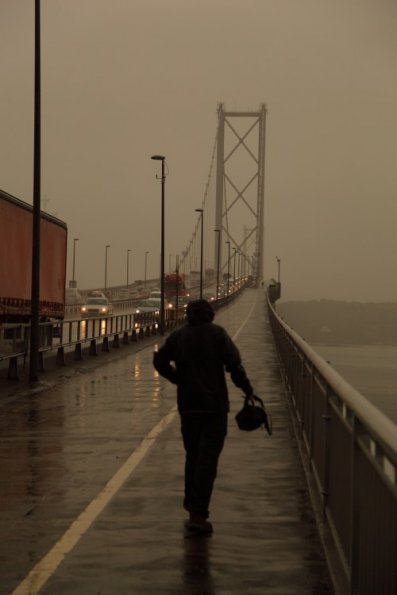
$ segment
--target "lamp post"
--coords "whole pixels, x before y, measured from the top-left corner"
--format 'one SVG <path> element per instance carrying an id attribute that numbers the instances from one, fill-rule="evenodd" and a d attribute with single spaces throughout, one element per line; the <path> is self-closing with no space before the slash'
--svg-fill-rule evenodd
<path id="1" fill-rule="evenodd" d="M 72 279 L 73 287 L 75 287 L 75 262 L 76 246 L 76 242 L 79 241 L 79 238 L 74 238 L 73 243 L 73 260 L 72 275 Z"/>
<path id="2" fill-rule="evenodd" d="M 144 286 L 146 290 L 147 271 L 147 257 L 149 253 L 147 250 L 145 253 L 144 276 Z"/>
<path id="3" fill-rule="evenodd" d="M 104 284 L 105 290 L 107 287 L 107 274 L 108 256 L 108 250 L 110 247 L 110 245 L 106 245 L 105 250 L 105 280 Z"/>
<path id="4" fill-rule="evenodd" d="M 195 211 L 201 214 L 201 235 L 200 256 L 200 299 L 202 299 L 203 291 L 203 214 L 204 210 L 202 209 L 195 209 Z"/>
<path id="5" fill-rule="evenodd" d="M 39 344 L 40 340 L 39 333 L 40 305 L 40 227 L 41 195 L 41 42 L 40 19 L 40 0 L 35 0 L 35 30 L 34 53 L 34 127 L 33 150 L 33 206 L 32 229 L 32 264 L 31 287 L 31 312 L 30 335 L 29 374 L 30 381 L 36 382 L 38 380 L 39 358 Z"/>
<path id="6" fill-rule="evenodd" d="M 127 262 L 126 279 L 126 286 L 128 290 L 129 284 L 129 255 L 131 251 L 131 249 L 127 249 Z"/>
<path id="7" fill-rule="evenodd" d="M 233 294 L 236 288 L 236 251 L 237 251 L 236 247 L 233 247 L 234 252 L 233 257 Z"/>
<path id="8" fill-rule="evenodd" d="M 220 233 L 221 229 L 215 229 L 214 231 L 218 234 L 217 237 L 217 264 L 216 262 L 217 268 L 217 273 L 216 294 L 216 298 L 218 301 L 219 297 L 219 283 L 220 263 L 220 237 L 221 237 Z"/>
<path id="9" fill-rule="evenodd" d="M 278 275 L 277 279 L 279 285 L 280 283 L 280 271 L 281 263 L 281 259 L 276 256 L 276 258 L 278 266 Z"/>
<path id="10" fill-rule="evenodd" d="M 176 323 L 178 323 L 179 317 L 178 319 L 179 301 L 179 255 L 176 255 L 176 262 L 175 266 L 176 278 L 176 288 L 175 309 L 175 314 L 174 318 Z"/>
<path id="11" fill-rule="evenodd" d="M 164 313 L 165 315 L 164 306 L 164 261 L 164 210 L 165 188 L 165 156 L 159 155 L 154 155 L 150 158 L 161 162 L 161 262 L 160 273 L 161 277 L 160 282 L 161 295 L 160 308 L 160 334 L 164 336 Z"/>
<path id="12" fill-rule="evenodd" d="M 227 273 L 227 296 L 229 296 L 229 284 L 230 266 L 230 241 L 227 241 L 224 243 L 228 244 L 228 254 Z"/>

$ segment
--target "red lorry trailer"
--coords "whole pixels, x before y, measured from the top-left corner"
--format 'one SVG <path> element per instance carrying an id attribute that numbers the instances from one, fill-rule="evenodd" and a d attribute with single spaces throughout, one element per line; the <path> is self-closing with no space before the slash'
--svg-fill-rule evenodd
<path id="1" fill-rule="evenodd" d="M 32 238 L 32 228 L 33 210 L 32 206 L 0 190 L 0 322 L 28 322 L 31 314 Z M 65 306 L 67 227 L 64 222 L 46 213 L 41 212 L 40 237 L 41 254 L 40 271 L 40 316 L 44 319 L 52 318 L 63 319 Z"/>
<path id="2" fill-rule="evenodd" d="M 179 298 L 188 296 L 185 283 L 185 275 L 182 273 L 167 273 L 164 277 L 164 291 L 166 299 L 170 302 L 175 301 L 177 293 Z"/>

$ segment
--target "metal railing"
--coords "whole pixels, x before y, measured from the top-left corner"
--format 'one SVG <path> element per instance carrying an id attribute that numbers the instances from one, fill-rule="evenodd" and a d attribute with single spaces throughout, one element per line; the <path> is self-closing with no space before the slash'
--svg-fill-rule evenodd
<path id="1" fill-rule="evenodd" d="M 283 377 L 297 422 L 298 432 L 304 453 L 309 462 L 308 477 L 314 502 L 318 505 L 320 528 L 336 592 L 366 595 L 395 595 L 397 591 L 397 426 L 349 384 L 296 333 L 278 316 L 271 299 L 267 299 L 268 310 Z"/>
<path id="2" fill-rule="evenodd" d="M 56 364 L 65 365 L 65 353 L 74 351 L 74 360 L 82 360 L 82 347 L 87 346 L 90 355 L 96 355 L 99 344 L 104 352 L 109 351 L 110 340 L 115 348 L 120 347 L 120 342 L 127 344 L 158 333 L 158 313 L 143 313 L 137 314 L 127 313 L 107 317 L 83 318 L 66 320 L 58 322 L 46 322 L 40 323 L 39 362 L 39 370 L 44 372 L 44 355 L 49 352 L 56 352 Z M 0 345 L 0 362 L 8 362 L 7 379 L 14 380 L 19 380 L 19 362 L 24 362 L 28 354 L 29 346 L 30 324 L 6 325 L 1 326 Z M 181 311 L 177 316 L 168 316 L 166 323 L 168 329 L 180 322 L 185 314 Z"/>
<path id="3" fill-rule="evenodd" d="M 97 355 L 98 344 L 104 352 L 109 351 L 110 341 L 112 346 L 118 348 L 121 344 L 126 344 L 159 333 L 159 313 L 143 313 L 135 314 L 131 312 L 121 313 L 125 310 L 132 310 L 135 300 L 124 300 L 113 303 L 119 311 L 115 316 L 83 318 L 77 314 L 82 309 L 78 305 L 70 307 L 69 314 L 76 317 L 57 322 L 53 321 L 40 323 L 39 340 L 39 371 L 44 371 L 44 355 L 50 352 L 56 353 L 56 364 L 65 365 L 65 356 L 67 352 L 74 352 L 74 361 L 82 360 L 82 348 L 87 345 L 89 355 Z M 0 364 L 8 366 L 6 373 L 9 380 L 19 380 L 20 362 L 24 368 L 29 349 L 30 324 L 2 324 L 0 328 Z M 181 306 L 178 310 L 172 309 L 165 311 L 165 331 L 171 330 L 185 320 L 185 309 Z M 246 286 L 242 285 L 228 296 L 223 297 L 211 303 L 215 310 L 234 300 Z"/>

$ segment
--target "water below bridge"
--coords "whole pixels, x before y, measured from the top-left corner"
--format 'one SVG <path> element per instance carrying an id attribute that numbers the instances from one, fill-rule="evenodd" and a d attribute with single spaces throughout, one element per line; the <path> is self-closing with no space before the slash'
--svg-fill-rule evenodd
<path id="1" fill-rule="evenodd" d="M 162 338 L 153 337 L 136 344 L 73 365 L 46 377 L 40 391 L 20 393 L 0 407 L 0 537 L 0 593 L 44 593 L 56 595 L 120 594 L 243 595 L 324 595 L 332 592 L 312 511 L 277 363 L 262 290 L 246 290 L 235 302 L 218 312 L 215 321 L 224 326 L 236 341 L 255 391 L 264 399 L 273 418 L 274 434 L 270 437 L 261 430 L 248 434 L 238 431 L 233 417 L 241 405 L 241 393 L 229 382 L 231 403 L 228 436 L 221 458 L 211 506 L 211 520 L 215 528 L 212 537 L 190 537 L 183 528 L 186 514 L 182 507 L 184 456 L 175 404 L 175 387 L 158 377 L 151 364 L 153 349 Z"/>

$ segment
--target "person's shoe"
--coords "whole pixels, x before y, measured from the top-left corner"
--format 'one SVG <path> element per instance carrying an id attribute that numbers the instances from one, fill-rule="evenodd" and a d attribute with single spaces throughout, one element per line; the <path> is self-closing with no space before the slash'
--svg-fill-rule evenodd
<path id="1" fill-rule="evenodd" d="M 203 517 L 194 513 L 190 513 L 190 517 L 186 524 L 186 528 L 190 531 L 200 534 L 212 534 L 213 530 L 212 524 Z"/>

